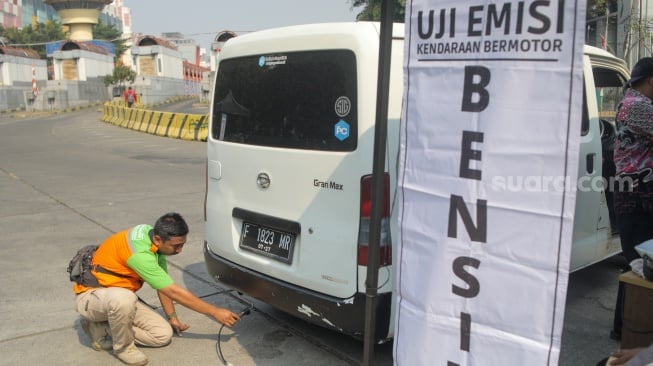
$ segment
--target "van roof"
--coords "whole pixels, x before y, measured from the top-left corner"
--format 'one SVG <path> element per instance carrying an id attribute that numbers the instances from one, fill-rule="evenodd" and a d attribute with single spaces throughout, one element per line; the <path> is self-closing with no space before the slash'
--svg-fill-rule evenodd
<path id="1" fill-rule="evenodd" d="M 320 49 L 326 45 L 330 48 L 346 47 L 354 39 L 362 46 L 367 45 L 374 39 L 378 43 L 380 31 L 380 22 L 339 22 L 306 24 L 267 29 L 245 34 L 231 39 L 226 42 L 219 57 L 228 57 L 234 53 L 240 55 L 254 52 L 246 46 L 256 44 L 257 53 L 266 52 L 283 47 L 287 49 L 299 50 Z M 404 39 L 404 23 L 395 23 L 393 30 L 393 39 Z M 283 41 L 283 45 L 279 44 Z"/>
<path id="2" fill-rule="evenodd" d="M 380 30 L 380 22 L 356 21 L 350 22 L 317 23 L 288 26 L 257 31 L 232 38 L 225 45 L 223 57 L 229 57 L 233 50 L 238 54 L 249 53 L 246 44 L 272 42 L 283 38 L 291 42 L 293 46 L 301 49 L 313 47 L 328 39 L 332 47 L 336 46 L 333 41 L 353 34 L 358 35 L 361 41 L 373 35 L 377 41 Z M 629 69 L 625 61 L 600 48 L 584 44 L 584 53 L 592 59 L 595 64 L 608 66 L 620 69 L 629 75 Z M 401 23 L 395 23 L 393 29 L 393 39 L 405 39 L 405 25 Z"/>
<path id="3" fill-rule="evenodd" d="M 606 50 L 593 46 L 589 45 L 585 44 L 587 45 L 584 45 L 584 53 L 588 54 L 597 55 L 608 57 L 615 57 L 614 55 Z"/>
<path id="4" fill-rule="evenodd" d="M 584 49 L 584 53 L 590 57 L 592 61 L 595 66 L 612 68 L 619 70 L 626 75 L 630 75 L 630 71 L 625 61 L 622 59 L 615 56 L 611 53 L 603 49 L 585 44 Z"/>
<path id="5" fill-rule="evenodd" d="M 260 37 L 270 34 L 280 35 L 281 34 L 286 34 L 291 35 L 299 33 L 328 34 L 339 34 L 367 27 L 373 27 L 378 33 L 380 29 L 380 22 L 362 21 L 353 21 L 351 22 L 338 22 L 316 23 L 295 25 L 273 28 L 266 29 L 249 33 L 235 38 Z M 394 23 L 393 34 L 393 38 L 404 38 L 404 23 Z"/>

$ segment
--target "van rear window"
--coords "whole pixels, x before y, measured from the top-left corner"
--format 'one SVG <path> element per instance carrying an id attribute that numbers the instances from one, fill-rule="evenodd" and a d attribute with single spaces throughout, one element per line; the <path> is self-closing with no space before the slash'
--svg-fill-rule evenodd
<path id="1" fill-rule="evenodd" d="M 354 151 L 357 145 L 357 110 L 356 61 L 354 53 L 348 50 L 326 50 L 319 51 L 265 54 L 222 60 L 219 65 L 216 81 L 211 132 L 212 138 L 229 142 L 272 147 L 329 151 Z"/>

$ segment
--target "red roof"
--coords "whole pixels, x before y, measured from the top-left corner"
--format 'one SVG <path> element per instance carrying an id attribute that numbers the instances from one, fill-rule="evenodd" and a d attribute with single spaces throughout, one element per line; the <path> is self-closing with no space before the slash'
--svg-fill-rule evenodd
<path id="1" fill-rule="evenodd" d="M 110 52 L 105 48 L 101 46 L 95 44 L 83 42 L 73 41 L 71 40 L 66 42 L 61 45 L 61 51 L 77 50 L 78 49 L 84 50 L 95 53 L 106 55 Z"/>
<path id="2" fill-rule="evenodd" d="M 177 46 L 172 42 L 162 38 L 154 36 L 148 35 L 142 35 L 137 38 L 136 43 L 139 46 L 146 46 L 157 45 L 171 49 L 178 50 Z"/>
<path id="3" fill-rule="evenodd" d="M 6 46 L 0 46 L 0 54 L 4 54 L 9 55 L 33 59 L 40 59 L 38 52 L 32 49 L 27 49 L 17 48 Z"/>

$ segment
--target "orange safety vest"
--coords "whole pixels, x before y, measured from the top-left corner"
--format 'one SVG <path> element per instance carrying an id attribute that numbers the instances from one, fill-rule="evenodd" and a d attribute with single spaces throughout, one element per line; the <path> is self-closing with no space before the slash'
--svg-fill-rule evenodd
<path id="1" fill-rule="evenodd" d="M 127 261 L 133 253 L 129 245 L 128 236 L 131 228 L 117 233 L 111 236 L 102 243 L 93 256 L 92 263 L 94 266 L 99 265 L 100 269 L 95 268 L 91 271 L 102 287 L 120 287 L 135 291 L 141 288 L 144 282 L 137 273 L 127 266 Z M 92 288 L 75 283 L 73 285 L 73 291 L 77 294 L 87 291 Z M 152 244 L 150 250 L 154 253 L 158 252 L 158 247 Z M 120 277 L 101 270 L 103 269 L 120 275 Z"/>

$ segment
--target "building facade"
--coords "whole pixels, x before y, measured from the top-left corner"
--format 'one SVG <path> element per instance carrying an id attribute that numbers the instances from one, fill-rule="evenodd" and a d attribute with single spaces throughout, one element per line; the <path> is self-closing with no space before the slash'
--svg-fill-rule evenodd
<path id="1" fill-rule="evenodd" d="M 653 12 L 653 0 L 613 0 L 608 2 L 608 8 L 606 14 L 588 20 L 586 24 L 586 43 L 605 49 L 624 60 L 631 68 L 639 58 L 652 55 L 651 31 Z"/>
<path id="2" fill-rule="evenodd" d="M 48 20 L 57 19 L 57 14 L 51 7 L 46 5 L 43 0 L 0 0 L 0 23 L 6 28 L 22 28 L 33 24 L 46 22 Z"/>
<path id="3" fill-rule="evenodd" d="M 50 20 L 61 21 L 56 11 L 42 0 L 0 0 L 0 24 L 6 28 L 20 28 L 29 27 L 38 23 L 44 23 Z M 131 38 L 132 32 L 131 14 L 130 9 L 124 6 L 124 0 L 115 0 L 112 4 L 106 6 L 101 13 L 99 19 L 104 24 L 114 25 L 117 29 L 122 30 L 125 37 Z"/>
<path id="4" fill-rule="evenodd" d="M 171 97 L 181 95 L 204 95 L 204 80 L 210 73 L 208 57 L 193 39 L 187 39 L 179 32 L 165 33 L 158 37 L 133 34 L 131 10 L 124 6 L 124 0 L 98 0 L 93 3 L 110 3 L 103 7 L 98 18 L 102 24 L 111 25 L 120 30 L 128 48 L 121 58 L 122 63 L 136 71 L 137 77 L 132 86 L 137 89 L 144 103 L 156 103 Z M 42 82 L 49 81 L 43 90 L 49 89 L 48 100 L 55 100 L 45 107 L 56 108 L 102 97 L 106 88 L 102 84 L 103 75 L 112 74 L 114 62 L 111 48 L 107 48 L 108 53 L 95 46 L 97 41 L 71 37 L 67 40 L 54 40 L 46 46 L 48 58 L 52 60 L 44 75 L 38 75 L 37 80 Z M 0 24 L 7 28 L 16 28 L 21 29 L 52 20 L 62 22 L 60 16 L 50 4 L 59 4 L 64 0 L 0 0 Z M 78 5 L 82 10 L 87 9 L 82 1 L 70 1 L 70 5 Z M 0 82 L 9 83 L 9 78 L 0 78 Z M 62 5 L 58 7 L 68 11 L 68 7 Z"/>

